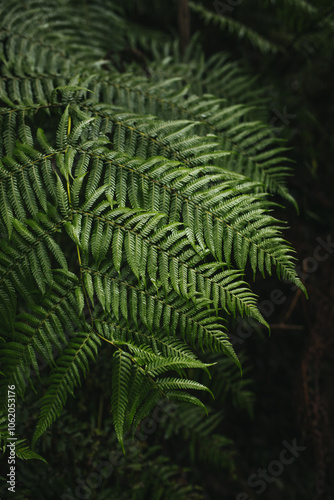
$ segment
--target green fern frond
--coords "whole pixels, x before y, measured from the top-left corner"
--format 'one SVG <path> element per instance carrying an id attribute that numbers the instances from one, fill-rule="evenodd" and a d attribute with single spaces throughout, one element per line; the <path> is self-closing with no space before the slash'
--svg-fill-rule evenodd
<path id="1" fill-rule="evenodd" d="M 42 456 L 35 452 L 26 444 L 26 440 L 22 439 L 15 439 L 15 454 L 19 459 L 26 460 L 34 459 L 42 461 L 47 464 L 47 462 Z M 0 448 L 4 454 L 6 451 L 7 444 L 11 443 L 12 438 L 9 434 L 7 426 L 7 416 L 0 414 Z"/>
<path id="2" fill-rule="evenodd" d="M 18 440 L 20 441 L 16 441 L 15 452 L 16 450 L 16 456 L 20 459 L 25 460 L 36 459 L 42 461 L 47 464 L 47 462 L 42 456 L 35 452 L 31 450 L 29 446 L 25 445 L 24 446 L 24 441 Z"/>
<path id="3" fill-rule="evenodd" d="M 123 430 L 125 413 L 128 400 L 128 393 L 131 371 L 131 359 L 130 355 L 120 350 L 115 352 L 113 362 L 112 385 L 112 389 L 111 410 L 113 413 L 113 418 L 115 429 L 118 439 L 122 446 L 124 452 L 123 439 Z"/>
<path id="4" fill-rule="evenodd" d="M 110 98 L 134 110 L 147 105 L 150 112 L 166 119 L 186 118 L 194 121 L 197 125 L 196 132 L 201 134 L 202 140 L 201 149 L 207 143 L 207 154 L 216 154 L 216 161 L 219 157 L 217 146 L 222 150 L 232 151 L 236 154 L 229 155 L 224 163 L 224 167 L 232 171 L 237 171 L 263 184 L 269 192 L 277 193 L 292 202 L 294 202 L 286 189 L 284 180 L 290 169 L 286 166 L 287 160 L 282 156 L 287 150 L 281 147 L 270 129 L 260 122 L 251 123 L 245 120 L 251 111 L 251 107 L 242 105 L 228 106 L 225 101 L 208 95 L 185 98 L 186 88 L 181 92 L 174 84 L 178 79 L 166 80 L 162 83 L 151 83 L 143 78 L 130 80 L 120 77 L 114 87 L 109 88 Z M 164 143 L 165 139 L 162 135 L 160 145 L 160 127 L 156 129 L 154 119 L 150 117 L 152 123 L 151 134 L 146 124 L 145 134 L 140 128 L 140 115 L 128 115 L 127 121 L 120 121 L 111 107 L 104 106 L 102 114 L 100 105 L 91 109 L 94 115 L 100 117 L 104 133 L 114 134 L 113 123 L 119 132 L 115 137 L 114 145 L 119 151 L 123 151 L 125 147 L 133 153 L 143 154 L 143 148 L 138 149 L 144 140 L 151 145 L 150 153 L 163 155 L 171 159 L 187 160 L 187 165 L 198 165 L 198 160 L 189 158 L 189 151 L 192 155 L 197 152 L 194 143 L 191 150 L 185 148 L 183 143 L 173 143 L 173 147 Z M 159 134 L 156 138 L 156 130 Z"/>
<path id="5" fill-rule="evenodd" d="M 57 363 L 50 376 L 48 383 L 49 387 L 41 402 L 41 410 L 39 420 L 32 441 L 33 446 L 36 441 L 55 420 L 60 414 L 66 402 L 68 394 L 74 395 L 74 388 L 80 384 L 82 375 L 85 375 L 89 367 L 89 359 L 95 361 L 101 341 L 93 332 L 77 332 L 67 345 Z"/>
<path id="6" fill-rule="evenodd" d="M 123 64 L 119 57 L 123 52 L 126 24 L 119 8 L 98 2 L 84 11 L 85 31 L 82 27 L 81 4 L 74 1 L 49 3 L 29 2 L 23 10 L 21 0 L 13 0 L 9 9 L 0 1 L 0 233 L 0 298 L 1 372 L 0 391 L 4 397 L 7 385 L 14 384 L 20 398 L 33 383 L 31 370 L 37 374 L 34 384 L 41 384 L 38 360 L 45 359 L 49 375 L 33 442 L 60 416 L 69 394 L 73 394 L 106 342 L 111 347 L 111 407 L 117 438 L 122 443 L 124 433 L 136 427 L 162 397 L 206 407 L 192 392 L 198 390 L 216 393 L 209 385 L 188 375 L 188 369 L 216 373 L 207 353 L 225 353 L 240 369 L 240 362 L 230 342 L 226 326 L 228 315 L 250 316 L 267 326 L 257 307 L 257 298 L 244 277 L 249 269 L 270 275 L 275 267 L 277 274 L 305 290 L 294 268 L 293 251 L 281 235 L 283 224 L 270 214 L 275 205 L 267 198 L 271 192 L 291 200 L 285 184 L 287 174 L 286 150 L 257 115 L 263 99 L 239 68 L 220 54 L 205 62 L 200 48 L 197 62 L 186 72 L 173 43 L 151 46 L 152 55 L 159 59 L 162 73 L 168 75 L 168 60 L 178 69 L 168 77 L 153 77 L 149 68 L 160 68 L 156 61 L 147 63 L 147 77 L 139 76 L 138 64 Z M 264 49 L 273 49 L 249 30 L 247 36 Z M 194 40 L 184 57 L 191 57 L 196 45 Z M 197 67 L 201 75 L 191 81 Z M 234 31 L 241 28 L 229 20 Z"/>
<path id="7" fill-rule="evenodd" d="M 230 17 L 223 15 L 224 9 L 224 3 L 216 2 L 217 6 L 217 13 L 208 10 L 202 5 L 193 2 L 189 2 L 189 7 L 201 17 L 206 24 L 211 22 L 223 30 L 235 35 L 241 39 L 245 38 L 255 47 L 264 53 L 270 52 L 275 53 L 279 50 L 279 47 L 261 35 L 259 33 Z M 223 12 L 219 12 L 220 3 L 223 8 Z"/>
<path id="8" fill-rule="evenodd" d="M 58 272 L 53 283 L 53 289 L 47 292 L 43 298 L 38 294 L 39 300 L 38 304 L 29 303 L 31 311 L 17 314 L 13 334 L 3 330 L 3 324 L 0 328 L 3 332 L 6 343 L 0 351 L 0 355 L 6 378 L 0 381 L 0 387 L 5 391 L 8 384 L 14 384 L 19 395 L 24 395 L 27 382 L 31 380 L 30 368 L 34 369 L 35 373 L 39 376 L 39 369 L 37 356 L 46 361 L 51 367 L 55 366 L 54 355 L 54 348 L 61 352 L 67 344 L 67 336 L 75 334 L 75 329 L 78 322 L 77 305 L 75 291 L 77 284 L 75 277 L 69 273 L 63 272 Z"/>

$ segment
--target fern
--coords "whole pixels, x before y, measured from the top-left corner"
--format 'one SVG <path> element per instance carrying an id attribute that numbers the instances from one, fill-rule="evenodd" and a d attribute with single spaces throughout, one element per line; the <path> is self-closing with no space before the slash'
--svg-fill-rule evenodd
<path id="1" fill-rule="evenodd" d="M 210 11 L 200 4 L 190 2 L 189 5 L 192 10 L 201 16 L 205 23 L 213 22 L 215 24 L 221 29 L 230 33 L 231 34 L 236 35 L 241 39 L 246 38 L 254 47 L 258 48 L 261 52 L 266 53 L 268 52 L 275 53 L 281 48 L 279 46 L 273 43 L 251 28 L 228 16 L 224 16 L 225 10 L 225 4 L 222 2 L 214 2 L 216 9 L 216 13 Z"/>
<path id="2" fill-rule="evenodd" d="M 217 97 L 208 93 L 217 90 L 217 78 L 208 79 L 205 84 L 185 87 L 181 76 L 157 81 L 138 75 L 138 69 L 130 64 L 122 75 L 107 56 L 109 43 L 121 51 L 126 23 L 114 5 L 99 3 L 82 10 L 89 29 L 84 32 L 76 1 L 60 5 L 53 1 L 45 7 L 36 2 L 28 3 L 23 14 L 18 0 L 10 8 L 0 3 L 1 24 L 0 131 L 1 135 L 0 168 L 1 217 L 0 270 L 1 351 L 2 375 L 0 386 L 3 402 L 8 384 L 15 384 L 19 396 L 23 397 L 31 380 L 31 368 L 39 375 L 37 357 L 43 357 L 50 370 L 33 444 L 60 415 L 69 394 L 73 394 L 107 342 L 112 345 L 111 376 L 111 409 L 117 437 L 122 444 L 124 432 L 136 427 L 162 397 L 205 407 L 193 391 L 209 391 L 205 385 L 187 376 L 187 368 L 209 371 L 208 353 L 222 352 L 241 366 L 227 335 L 226 320 L 229 315 L 248 315 L 267 325 L 257 308 L 257 298 L 244 278 L 247 269 L 269 275 L 273 272 L 304 289 L 295 271 L 292 250 L 281 234 L 283 224 L 270 214 L 274 206 L 268 195 L 273 192 L 293 201 L 286 188 L 286 152 L 263 122 L 249 118 L 254 109 L 247 103 L 236 104 L 238 93 L 231 90 L 237 67 L 227 64 L 224 80 L 230 101 L 224 99 L 224 89 Z M 210 61 L 220 79 L 225 59 L 217 57 Z M 247 88 L 245 75 L 239 75 L 240 88 Z M 250 100 L 258 95 L 248 82 Z M 94 33 L 93 43 L 86 33 Z"/>

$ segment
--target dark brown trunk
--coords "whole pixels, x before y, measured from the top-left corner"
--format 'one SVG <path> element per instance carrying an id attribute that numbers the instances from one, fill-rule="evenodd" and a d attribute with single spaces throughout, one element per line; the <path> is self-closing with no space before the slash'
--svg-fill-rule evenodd
<path id="1" fill-rule="evenodd" d="M 180 50 L 182 55 L 183 55 L 188 44 L 190 39 L 190 13 L 189 9 L 188 0 L 178 0 L 178 24 L 179 28 Z"/>

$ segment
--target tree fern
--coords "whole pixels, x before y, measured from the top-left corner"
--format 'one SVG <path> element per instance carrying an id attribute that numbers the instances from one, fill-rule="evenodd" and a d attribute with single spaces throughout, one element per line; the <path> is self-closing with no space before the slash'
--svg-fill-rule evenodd
<path id="1" fill-rule="evenodd" d="M 1 206 L 0 274 L 1 348 L 1 393 L 4 402 L 8 384 L 14 384 L 22 397 L 31 382 L 31 369 L 39 376 L 38 355 L 51 367 L 33 442 L 57 419 L 65 404 L 107 343 L 113 348 L 110 370 L 112 391 L 111 406 L 116 433 L 120 443 L 124 432 L 137 426 L 161 397 L 205 406 L 192 392 L 209 390 L 204 384 L 187 377 L 187 369 L 210 370 L 207 353 L 223 352 L 240 365 L 229 339 L 225 321 L 229 314 L 251 316 L 266 325 L 256 305 L 257 298 L 244 278 L 245 270 L 270 274 L 275 267 L 277 274 L 303 288 L 294 268 L 293 251 L 281 235 L 282 224 L 270 214 L 274 206 L 268 195 L 273 192 L 292 200 L 285 186 L 285 151 L 264 123 L 248 119 L 253 107 L 209 94 L 199 86 L 185 88 L 181 76 L 160 82 L 139 75 L 131 63 L 124 75 L 119 73 L 106 53 L 111 42 L 121 50 L 126 22 L 113 4 L 94 3 L 88 10 L 75 1 L 60 5 L 54 1 L 46 7 L 31 1 L 22 13 L 20 0 L 9 9 L 1 2 L 1 71 L 0 100 L 1 162 L 0 166 Z M 82 29 L 79 5 L 91 33 L 97 34 L 92 44 Z M 227 68 L 232 82 L 235 69 L 233 64 Z M 208 80 L 208 91 L 218 87 Z M 223 68 L 217 57 L 218 75 Z"/>

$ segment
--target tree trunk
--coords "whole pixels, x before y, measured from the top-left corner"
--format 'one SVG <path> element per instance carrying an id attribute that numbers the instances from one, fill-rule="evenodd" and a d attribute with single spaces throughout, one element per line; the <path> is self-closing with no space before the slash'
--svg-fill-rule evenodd
<path id="1" fill-rule="evenodd" d="M 180 50 L 181 54 L 184 55 L 185 50 L 189 42 L 190 38 L 190 13 L 189 9 L 188 0 L 178 0 L 178 24 L 179 28 Z"/>

